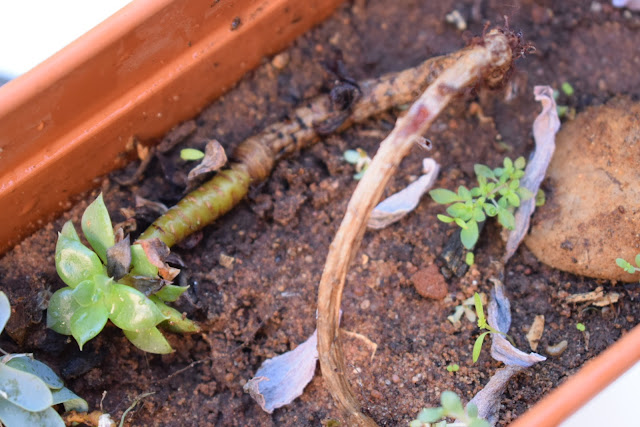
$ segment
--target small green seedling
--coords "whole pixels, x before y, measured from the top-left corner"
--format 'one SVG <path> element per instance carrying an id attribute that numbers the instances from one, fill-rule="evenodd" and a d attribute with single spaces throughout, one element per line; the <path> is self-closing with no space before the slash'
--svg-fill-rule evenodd
<path id="1" fill-rule="evenodd" d="M 176 300 L 188 287 L 174 286 L 159 276 L 159 268 L 151 262 L 141 244 L 128 245 L 128 237 L 117 244 L 108 212 L 101 195 L 85 209 L 82 219 L 82 230 L 92 249 L 82 243 L 71 221 L 67 222 L 59 234 L 55 252 L 56 271 L 67 286 L 55 292 L 50 299 L 47 315 L 47 326 L 57 332 L 66 335 L 73 335 L 82 350 L 83 345 L 98 334 L 109 320 L 123 331 L 126 337 L 137 347 L 147 352 L 163 354 L 172 352 L 172 348 L 156 326 L 161 324 L 176 332 L 194 332 L 198 330 L 197 325 L 188 319 L 184 319 L 181 313 L 164 303 Z"/>
<path id="2" fill-rule="evenodd" d="M 477 163 L 474 167 L 479 186 L 470 190 L 463 186 L 459 187 L 457 193 L 446 189 L 436 189 L 429 192 L 434 201 L 440 204 L 452 204 L 447 209 L 448 215 L 437 215 L 438 219 L 446 223 L 455 223 L 462 229 L 460 235 L 463 245 L 470 250 L 475 246 L 479 236 L 478 223 L 485 221 L 487 216 L 492 217 L 497 217 L 499 224 L 508 229 L 513 229 L 515 225 L 514 210 L 519 207 L 521 201 L 533 197 L 530 191 L 520 185 L 520 180 L 524 175 L 524 170 L 526 163 L 524 157 L 519 157 L 514 163 L 508 156 L 503 163 L 503 167 L 493 169 Z"/>
<path id="3" fill-rule="evenodd" d="M 364 175 L 371 161 L 371 159 L 363 149 L 359 148 L 355 150 L 348 150 L 343 153 L 343 158 L 349 163 L 354 165 L 357 173 L 352 177 L 356 180 L 360 180 Z"/>
<path id="4" fill-rule="evenodd" d="M 440 427 L 453 426 L 478 427 L 488 427 L 491 425 L 485 420 L 478 417 L 478 410 L 475 404 L 471 403 L 468 404 L 464 409 L 461 400 L 456 393 L 449 391 L 444 391 L 441 395 L 441 406 L 434 408 L 424 408 L 418 415 L 417 419 L 410 422 L 409 427 Z M 457 421 L 452 424 L 447 423 L 443 418 L 453 418 Z"/>
<path id="5" fill-rule="evenodd" d="M 180 156 L 182 160 L 188 161 L 192 161 L 199 160 L 205 157 L 205 153 L 197 149 L 189 148 L 185 148 L 180 151 Z"/>
<path id="6" fill-rule="evenodd" d="M 562 92 L 567 96 L 573 96 L 575 92 L 574 89 L 570 83 L 566 82 L 564 82 L 563 84 L 562 82 L 561 88 Z"/>
<path id="7" fill-rule="evenodd" d="M 472 355 L 474 364 L 478 360 L 482 347 L 486 335 L 491 333 L 496 334 L 507 335 L 491 327 L 488 323 L 485 317 L 481 298 L 479 294 L 475 292 L 474 297 L 474 301 L 478 327 L 485 330 L 476 340 L 473 347 L 473 351 Z"/>
<path id="8" fill-rule="evenodd" d="M 65 423 L 53 407 L 54 405 L 63 404 L 66 411 L 88 412 L 88 403 L 65 387 L 62 380 L 45 364 L 34 359 L 31 354 L 10 354 L 0 349 L 4 355 L 0 359 L 0 423 L 7 427 L 40 426 L 49 426 L 64 427 Z M 2 332 L 11 313 L 10 303 L 6 295 L 0 291 L 0 333 Z"/>
<path id="9" fill-rule="evenodd" d="M 580 331 L 580 332 L 584 332 L 586 330 L 586 326 L 582 323 L 577 323 L 576 325 L 576 329 Z"/>
<path id="10" fill-rule="evenodd" d="M 617 258 L 616 260 L 616 264 L 628 273 L 633 274 L 638 271 L 640 271 L 640 253 L 638 254 L 637 254 L 634 261 L 635 261 L 636 266 L 634 266 L 630 263 L 622 258 Z"/>
<path id="11" fill-rule="evenodd" d="M 465 263 L 469 266 L 473 266 L 475 262 L 474 252 L 467 252 L 465 256 Z"/>
<path id="12" fill-rule="evenodd" d="M 449 364 L 446 368 L 448 372 L 457 372 L 459 369 L 460 368 L 458 364 Z"/>

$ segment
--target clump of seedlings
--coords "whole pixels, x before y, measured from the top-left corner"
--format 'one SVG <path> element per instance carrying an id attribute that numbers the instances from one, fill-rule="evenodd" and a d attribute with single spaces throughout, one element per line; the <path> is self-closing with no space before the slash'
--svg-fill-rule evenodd
<path id="1" fill-rule="evenodd" d="M 371 159 L 365 151 L 360 148 L 355 149 L 357 150 L 347 150 L 343 153 L 343 157 L 345 161 L 349 163 L 354 165 L 357 173 L 353 176 L 354 180 L 360 180 L 364 175 L 371 161 Z"/>
<path id="2" fill-rule="evenodd" d="M 55 373 L 52 369 L 45 364 L 34 359 L 31 354 L 10 354 L 0 349 L 4 355 L 0 359 L 0 423 L 7 427 L 40 426 L 64 427 L 65 423 L 53 407 L 54 405 L 63 404 L 65 411 L 87 412 L 88 408 L 87 402 L 65 387 L 62 380 Z M 11 309 L 10 304 L 6 295 L 0 291 L 0 334 L 10 317 Z"/>
<path id="3" fill-rule="evenodd" d="M 460 238 L 465 248 L 471 250 L 475 245 L 479 236 L 478 224 L 485 221 L 487 217 L 497 217 L 499 223 L 505 228 L 513 231 L 515 224 L 514 209 L 520 206 L 521 200 L 527 200 L 533 196 L 529 190 L 524 187 L 520 186 L 520 180 L 524 175 L 524 170 L 526 163 L 524 157 L 520 157 L 514 161 L 507 157 L 503 160 L 503 167 L 492 169 L 485 165 L 477 164 L 474 167 L 479 186 L 468 189 L 461 185 L 456 192 L 445 189 L 436 189 L 429 192 L 436 203 L 450 205 L 447 209 L 448 216 L 440 214 L 436 217 L 441 221 L 447 223 L 456 223 L 461 229 Z"/>
<path id="4" fill-rule="evenodd" d="M 174 286 L 170 281 L 180 272 L 164 262 L 169 250 L 157 241 L 143 241 L 130 245 L 128 236 L 124 239 L 119 232 L 118 242 L 101 194 L 85 211 L 82 217 L 82 230 L 91 248 L 83 244 L 71 221 L 66 222 L 59 234 L 55 252 L 56 269 L 60 277 L 67 286 L 55 292 L 50 299 L 47 315 L 47 325 L 56 332 L 74 337 L 81 349 L 85 343 L 95 337 L 109 320 L 123 331 L 126 337 L 137 347 L 147 352 L 165 354 L 173 350 L 156 326 L 161 325 L 175 332 L 194 332 L 198 330 L 197 324 L 183 317 L 181 313 L 164 303 L 176 301 L 188 287 Z"/>
<path id="5" fill-rule="evenodd" d="M 486 421 L 478 416 L 478 408 L 474 403 L 470 403 L 463 407 L 460 397 L 455 393 L 451 391 L 444 391 L 441 395 L 441 406 L 433 408 L 425 408 L 419 413 L 417 418 L 409 423 L 409 427 L 488 427 L 491 425 Z M 450 424 L 442 418 L 452 418 L 456 421 Z"/>

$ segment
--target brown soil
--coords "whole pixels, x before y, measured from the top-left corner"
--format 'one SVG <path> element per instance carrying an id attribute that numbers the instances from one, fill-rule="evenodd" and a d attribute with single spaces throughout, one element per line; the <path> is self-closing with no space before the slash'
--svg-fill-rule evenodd
<path id="1" fill-rule="evenodd" d="M 220 221 L 204 230 L 202 239 L 193 249 L 174 248 L 188 266 L 179 279 L 192 287 L 176 306 L 202 325 L 202 334 L 168 337 L 177 352 L 167 356 L 145 354 L 130 345 L 118 329 L 110 325 L 80 353 L 76 343 L 45 328 L 43 305 L 48 293 L 63 286 L 55 271 L 53 256 L 57 230 L 70 218 L 78 224 L 80 214 L 100 190 L 116 223 L 125 219 L 120 209 L 133 207 L 135 194 L 171 205 L 181 196 L 183 174 L 191 167 L 178 159 L 180 147 L 203 148 L 208 138 L 217 138 L 228 149 L 265 126 L 284 117 L 303 100 L 327 91 L 334 78 L 324 67 L 341 58 L 352 78 L 359 79 L 413 66 L 430 56 L 450 52 L 464 46 L 462 34 L 444 20 L 446 13 L 458 8 L 475 34 L 481 33 L 486 19 L 501 24 L 503 15 L 537 47 L 537 52 L 520 61 L 509 85 L 498 91 L 478 90 L 455 102 L 429 131 L 435 159 L 443 165 L 439 187 L 452 188 L 473 182 L 473 163 L 498 164 L 504 156 L 527 155 L 532 148 L 531 124 L 539 108 L 532 96 L 533 85 L 571 83 L 577 92 L 572 98 L 561 95 L 560 102 L 581 110 L 622 93 L 639 97 L 640 16 L 613 9 L 603 1 L 598 12 L 582 1 L 550 2 L 369 0 L 345 3 L 333 17 L 300 39 L 288 50 L 289 60 L 266 61 L 197 118 L 198 132 L 161 161 L 154 161 L 141 184 L 126 188 L 105 177 L 101 186 L 64 215 L 17 246 L 0 261 L 0 288 L 7 292 L 15 310 L 0 345 L 8 351 L 32 352 L 62 375 L 70 388 L 88 400 L 93 410 L 101 407 L 117 420 L 138 395 L 153 391 L 126 419 L 131 425 L 316 426 L 341 417 L 325 388 L 320 371 L 300 399 L 268 416 L 241 388 L 265 359 L 284 352 L 304 341 L 314 331 L 316 292 L 327 250 L 355 185 L 353 167 L 341 160 L 343 150 L 362 146 L 371 156 L 402 110 L 398 109 L 334 136 L 278 164 L 269 181 L 252 189 L 250 197 Z M 448 279 L 449 299 L 425 299 L 416 292 L 409 279 L 436 259 L 453 228 L 435 219 L 442 209 L 426 197 L 415 212 L 385 230 L 367 232 L 348 277 L 343 304 L 342 327 L 377 343 L 377 351 L 352 333 L 344 337 L 350 381 L 366 410 L 381 425 L 406 425 L 423 406 L 436 404 L 443 389 L 457 391 L 466 401 L 481 389 L 498 366 L 485 350 L 477 364 L 471 364 L 471 350 L 478 328 L 466 320 L 457 331 L 447 319 L 457 304 L 477 291 L 489 291 L 490 262 L 500 258 L 503 248 L 496 225 L 487 225 L 476 250 L 476 265 L 465 277 Z M 501 424 L 507 424 L 639 322 L 638 287 L 572 276 L 541 264 L 526 248 L 521 248 L 507 267 L 505 282 L 512 301 L 513 321 L 511 333 L 520 349 L 529 349 L 524 334 L 536 315 L 543 314 L 547 323 L 538 351 L 544 354 L 546 345 L 569 340 L 568 350 L 513 379 L 504 396 Z M 594 309 L 562 303 L 566 294 L 593 290 L 598 284 L 621 293 L 621 301 L 611 308 Z M 387 192 L 396 191 L 420 172 L 422 152 L 417 148 L 406 160 Z M 489 121 L 469 112 L 470 102 L 477 102 Z M 236 258 L 230 269 L 220 264 L 221 254 Z M 575 329 L 577 321 L 585 324 L 590 338 Z M 137 165 L 133 164 L 115 175 L 130 176 Z M 446 372 L 449 362 L 461 365 L 457 373 Z M 138 233 L 149 224 L 138 220 Z"/>

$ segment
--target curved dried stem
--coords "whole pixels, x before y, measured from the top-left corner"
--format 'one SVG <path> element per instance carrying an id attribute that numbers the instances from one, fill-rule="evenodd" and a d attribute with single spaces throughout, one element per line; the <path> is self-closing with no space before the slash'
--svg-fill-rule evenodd
<path id="1" fill-rule="evenodd" d="M 423 134 L 452 98 L 468 86 L 484 78 L 491 85 L 496 85 L 505 75 L 511 66 L 513 58 L 511 43 L 514 37 L 499 30 L 491 30 L 477 45 L 463 51 L 459 58 L 434 81 L 411 107 L 406 115 L 398 120 L 394 129 L 383 142 L 357 187 L 349 203 L 343 220 L 330 247 L 319 288 L 318 303 L 318 349 L 322 372 L 328 388 L 337 404 L 345 411 L 348 418 L 348 425 L 375 426 L 375 422 L 360 411 L 360 405 L 354 396 L 344 374 L 345 370 L 342 348 L 339 333 L 339 316 L 341 301 L 347 270 L 363 236 L 370 213 L 378 202 L 388 181 L 411 148 L 415 139 Z"/>

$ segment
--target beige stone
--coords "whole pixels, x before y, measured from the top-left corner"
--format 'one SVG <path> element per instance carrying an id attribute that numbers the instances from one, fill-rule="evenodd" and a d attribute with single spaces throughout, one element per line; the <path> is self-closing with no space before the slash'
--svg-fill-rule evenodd
<path id="1" fill-rule="evenodd" d="M 532 230 L 525 243 L 541 261 L 553 267 L 576 274 L 590 277 L 630 281 L 640 281 L 640 274 L 630 275 L 616 265 L 615 259 L 621 257 L 632 263 L 636 254 L 640 252 L 640 104 L 632 102 L 626 98 L 618 98 L 603 106 L 589 108 L 571 121 L 563 124 L 556 141 L 556 150 L 547 175 L 547 203 L 534 214 Z"/>

